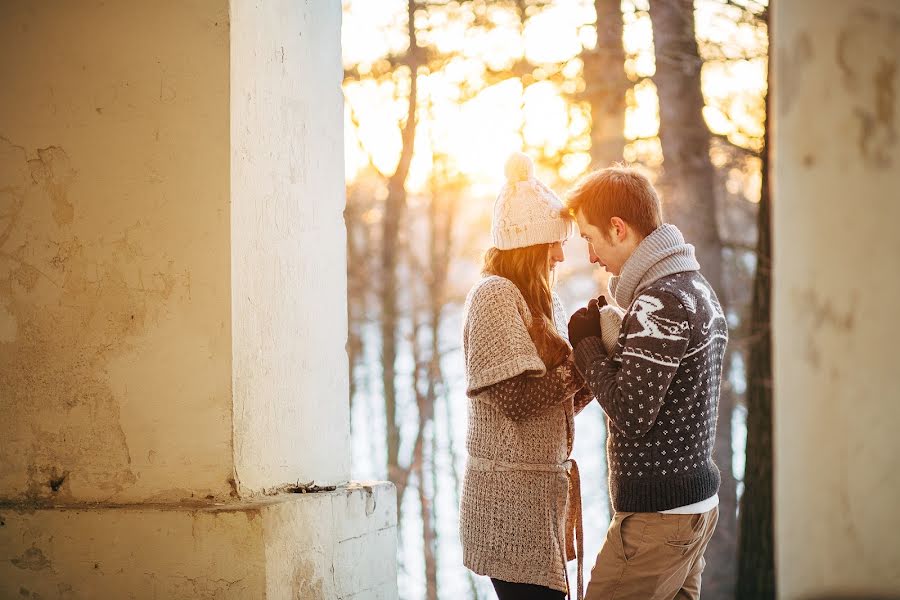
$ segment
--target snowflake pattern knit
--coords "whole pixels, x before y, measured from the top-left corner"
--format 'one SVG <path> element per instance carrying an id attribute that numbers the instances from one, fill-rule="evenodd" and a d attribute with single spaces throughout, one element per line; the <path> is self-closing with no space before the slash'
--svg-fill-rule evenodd
<path id="1" fill-rule="evenodd" d="M 612 356 L 608 356 L 599 337 L 586 338 L 575 349 L 576 365 L 608 416 L 609 434 L 607 445 L 610 496 L 615 511 L 657 512 L 695 503 L 713 496 L 718 490 L 721 475 L 712 458 L 724 353 L 728 338 L 727 322 L 715 294 L 693 260 L 693 250 L 672 225 L 665 225 L 636 250 L 635 260 L 646 262 L 640 269 L 626 263 L 621 280 L 611 287 L 621 305 L 629 305 Z M 689 256 L 674 260 L 674 248 L 689 249 Z M 683 270 L 678 266 L 686 261 L 695 265 Z M 645 276 L 655 270 L 663 275 L 657 278 Z M 668 261 L 669 274 L 662 270 Z"/>

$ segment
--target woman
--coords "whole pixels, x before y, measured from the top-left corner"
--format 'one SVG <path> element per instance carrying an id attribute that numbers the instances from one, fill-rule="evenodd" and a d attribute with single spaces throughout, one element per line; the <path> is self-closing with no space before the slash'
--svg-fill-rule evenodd
<path id="1" fill-rule="evenodd" d="M 572 591 L 564 565 L 575 556 L 573 540 L 579 542 L 577 598 L 582 595 L 580 494 L 577 467 L 569 458 L 573 441 L 573 416 L 591 400 L 570 358 L 571 349 L 565 337 L 567 317 L 558 298 L 551 290 L 550 276 L 556 264 L 564 259 L 562 244 L 571 232 L 571 223 L 558 197 L 534 177 L 530 158 L 515 153 L 506 165 L 507 182 L 496 200 L 492 225 L 493 247 L 486 253 L 482 280 L 475 284 L 466 300 L 463 339 L 469 401 L 467 445 L 468 456 L 460 510 L 460 531 L 465 565 L 476 573 L 490 577 L 500 600 L 527 598 L 563 598 Z"/>

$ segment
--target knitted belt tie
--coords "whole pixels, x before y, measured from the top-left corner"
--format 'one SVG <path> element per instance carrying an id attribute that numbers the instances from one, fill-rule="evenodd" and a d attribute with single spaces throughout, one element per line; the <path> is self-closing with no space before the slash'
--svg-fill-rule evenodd
<path id="1" fill-rule="evenodd" d="M 548 472 L 565 472 L 568 478 L 568 484 L 566 504 L 565 530 L 561 533 L 564 537 L 559 545 L 562 550 L 563 565 L 569 561 L 577 558 L 577 600 L 581 600 L 583 596 L 583 525 L 580 480 L 580 476 L 577 463 L 572 459 L 567 460 L 560 464 L 524 463 L 507 462 L 469 456 L 467 466 L 475 471 L 490 472 L 515 471 Z M 571 587 L 568 580 L 568 571 L 564 568 L 569 598 L 571 598 Z"/>

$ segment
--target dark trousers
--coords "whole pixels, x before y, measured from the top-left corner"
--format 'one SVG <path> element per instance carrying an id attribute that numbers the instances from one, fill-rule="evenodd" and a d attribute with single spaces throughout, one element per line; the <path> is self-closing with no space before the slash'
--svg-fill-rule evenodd
<path id="1" fill-rule="evenodd" d="M 541 586 L 531 584 L 517 583 L 513 583 L 491 578 L 491 581 L 497 594 L 499 600 L 563 600 L 567 597 L 564 592 Z"/>

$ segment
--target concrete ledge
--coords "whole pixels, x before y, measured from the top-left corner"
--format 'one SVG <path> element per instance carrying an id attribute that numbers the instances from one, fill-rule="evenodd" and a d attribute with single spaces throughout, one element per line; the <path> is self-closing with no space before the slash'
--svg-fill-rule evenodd
<path id="1" fill-rule="evenodd" d="M 0 506 L 0 597 L 32 598 L 237 599 L 395 599 L 397 595 L 396 570 L 396 493 L 392 483 L 375 482 L 349 485 L 330 492 L 310 494 L 287 494 L 228 504 L 199 506 L 167 505 L 93 506 L 38 508 L 16 505 Z"/>

